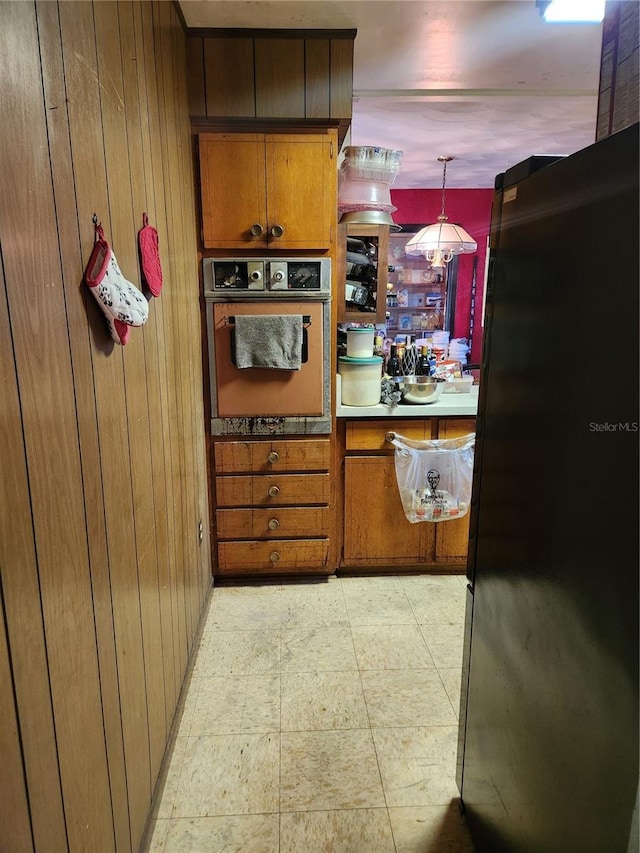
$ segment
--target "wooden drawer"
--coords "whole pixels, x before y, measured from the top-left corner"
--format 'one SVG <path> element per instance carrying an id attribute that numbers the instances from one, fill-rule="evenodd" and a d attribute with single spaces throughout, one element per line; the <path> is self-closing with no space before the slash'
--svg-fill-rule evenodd
<path id="1" fill-rule="evenodd" d="M 362 450 L 368 451 L 375 450 L 384 450 L 393 451 L 393 445 L 386 441 L 385 436 L 391 431 L 398 433 L 408 438 L 419 440 L 432 439 L 432 425 L 435 419 L 425 418 L 418 418 L 405 420 L 390 418 L 384 420 L 348 421 L 346 425 L 346 449 L 351 451 Z"/>
<path id="2" fill-rule="evenodd" d="M 451 418 L 447 419 L 440 419 L 438 429 L 438 439 L 448 439 L 460 437 L 475 432 L 476 422 L 474 418 L 460 418 L 454 419 Z"/>
<path id="3" fill-rule="evenodd" d="M 214 449 L 215 472 L 219 474 L 280 471 L 328 471 L 330 466 L 330 440 L 319 440 L 236 441 L 228 442 L 215 442 Z"/>
<path id="4" fill-rule="evenodd" d="M 218 547 L 218 574 L 223 575 L 255 574 L 319 573 L 327 574 L 328 569 L 329 539 L 295 539 L 293 540 L 230 542 L 219 542 Z"/>
<path id="5" fill-rule="evenodd" d="M 330 515 L 328 507 L 278 508 L 269 509 L 223 509 L 216 512 L 217 535 L 219 540 L 230 539 L 286 538 L 299 537 L 328 537 L 330 530 Z"/>
<path id="6" fill-rule="evenodd" d="M 328 504 L 330 493 L 330 474 L 273 474 L 269 475 L 216 477 L 216 503 L 218 507 L 247 506 L 266 506 L 312 504 Z"/>

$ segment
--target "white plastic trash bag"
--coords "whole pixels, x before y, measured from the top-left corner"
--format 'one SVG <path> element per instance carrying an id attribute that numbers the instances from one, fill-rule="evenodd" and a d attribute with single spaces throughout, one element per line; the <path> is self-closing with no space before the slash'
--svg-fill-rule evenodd
<path id="1" fill-rule="evenodd" d="M 388 438 L 395 447 L 395 471 L 400 497 L 406 517 L 412 524 L 423 521 L 436 522 L 459 519 L 468 512 L 471 496 L 475 434 L 471 433 L 458 438 L 422 441 L 412 440 L 398 434 Z"/>

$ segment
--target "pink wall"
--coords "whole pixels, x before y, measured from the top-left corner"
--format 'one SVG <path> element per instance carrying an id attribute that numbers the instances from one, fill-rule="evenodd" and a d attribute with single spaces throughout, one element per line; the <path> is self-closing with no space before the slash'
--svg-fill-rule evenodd
<path id="1" fill-rule="evenodd" d="M 491 205 L 493 189 L 447 189 L 446 194 L 446 214 L 451 222 L 462 225 L 477 242 L 478 250 L 472 255 L 461 255 L 458 259 L 457 291 L 454 328 L 451 337 L 469 337 L 471 298 L 471 287 L 474 259 L 477 257 L 474 329 L 470 362 L 480 362 L 482 333 L 482 309 L 484 285 L 486 246 L 489 229 Z M 398 209 L 392 216 L 397 224 L 430 224 L 436 222 L 441 209 L 441 189 L 391 189 L 392 202 Z"/>

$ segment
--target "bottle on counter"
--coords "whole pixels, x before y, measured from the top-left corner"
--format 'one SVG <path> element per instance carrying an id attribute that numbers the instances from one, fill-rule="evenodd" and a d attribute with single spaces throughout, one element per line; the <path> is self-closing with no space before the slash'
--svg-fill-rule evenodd
<path id="1" fill-rule="evenodd" d="M 391 377 L 399 376 L 402 375 L 402 363 L 398 353 L 398 349 L 397 345 L 393 344 L 390 347 L 390 351 L 386 366 L 386 374 Z"/>
<path id="2" fill-rule="evenodd" d="M 402 357 L 403 375 L 415 375 L 416 365 L 418 354 L 417 354 L 413 336 L 407 335 Z"/>
<path id="3" fill-rule="evenodd" d="M 417 360 L 415 371 L 416 375 L 425 376 L 430 376 L 432 373 L 432 366 L 429 357 L 429 351 L 427 346 L 422 346 L 420 354 Z"/>
<path id="4" fill-rule="evenodd" d="M 400 342 L 397 346 L 397 351 L 398 357 L 400 364 L 400 371 L 397 375 L 405 375 L 405 368 L 406 346 Z"/>

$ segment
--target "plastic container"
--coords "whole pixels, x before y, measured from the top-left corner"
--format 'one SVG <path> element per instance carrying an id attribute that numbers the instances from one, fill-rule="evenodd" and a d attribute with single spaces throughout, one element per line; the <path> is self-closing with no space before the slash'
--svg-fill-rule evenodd
<path id="1" fill-rule="evenodd" d="M 381 382 L 382 360 L 381 356 L 374 356 L 358 359 L 347 356 L 339 356 L 338 361 L 338 370 L 341 377 L 341 404 L 348 406 L 368 406 L 375 405 L 380 402 L 381 394 Z"/>
<path id="2" fill-rule="evenodd" d="M 345 149 L 345 157 L 339 169 L 350 179 L 369 180 L 384 182 L 391 184 L 395 178 L 400 168 L 403 151 L 369 146 L 350 146 Z"/>
<path id="3" fill-rule="evenodd" d="M 461 377 L 452 377 L 444 383 L 443 393 L 454 393 L 458 394 L 463 393 L 470 393 L 474 380 L 472 376 L 465 376 Z"/>
<path id="4" fill-rule="evenodd" d="M 373 357 L 373 352 L 374 338 L 375 332 L 375 328 L 361 328 L 356 327 L 352 328 L 348 328 L 346 332 L 347 338 L 347 357 L 359 359 Z"/>
<path id="5" fill-rule="evenodd" d="M 374 209 L 383 209 L 393 213 L 397 208 L 391 202 L 389 185 L 379 182 L 345 179 L 340 182 L 338 198 L 338 207 L 343 208 L 355 205 L 367 205 Z"/>

